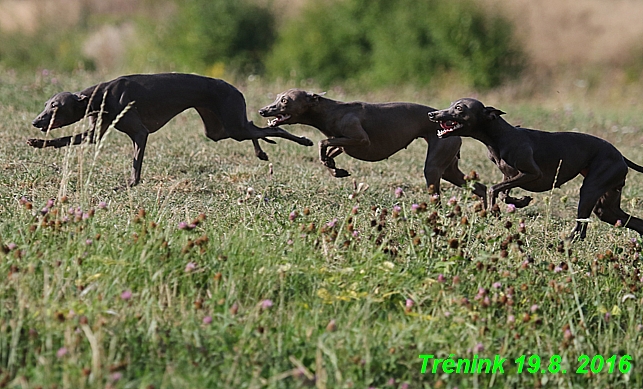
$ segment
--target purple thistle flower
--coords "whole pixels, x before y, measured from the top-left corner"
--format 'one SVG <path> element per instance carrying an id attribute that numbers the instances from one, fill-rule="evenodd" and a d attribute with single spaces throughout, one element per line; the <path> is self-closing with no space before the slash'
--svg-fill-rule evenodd
<path id="1" fill-rule="evenodd" d="M 439 283 L 443 283 L 445 280 L 445 278 L 443 274 L 439 274 L 437 278 L 437 280 Z"/>
<path id="2" fill-rule="evenodd" d="M 515 316 L 513 315 L 509 315 L 507 318 L 507 322 L 510 323 L 514 323 L 515 321 Z"/>
<path id="3" fill-rule="evenodd" d="M 508 213 L 512 213 L 515 212 L 516 208 L 517 207 L 513 204 L 507 204 L 507 208 L 506 209 Z"/>
<path id="4" fill-rule="evenodd" d="M 352 235 L 355 238 L 359 237 L 359 231 L 357 230 L 353 230 Z"/>
<path id="5" fill-rule="evenodd" d="M 326 226 L 330 228 L 336 227 L 335 226 L 338 221 L 337 218 L 334 218 L 334 219 L 326 223 Z"/>
<path id="6" fill-rule="evenodd" d="M 298 212 L 294 210 L 289 214 L 289 219 L 291 222 L 295 220 L 298 216 Z"/>
<path id="7" fill-rule="evenodd" d="M 405 307 L 408 309 L 412 308 L 414 305 L 414 301 L 411 299 L 406 299 Z"/>
<path id="8" fill-rule="evenodd" d="M 122 292 L 120 296 L 121 299 L 126 301 L 132 298 L 132 294 L 131 290 L 126 290 Z"/>
<path id="9" fill-rule="evenodd" d="M 44 209 L 43 207 L 41 211 L 40 211 L 42 215 L 46 215 L 49 211 L 49 208 L 48 207 L 44 207 Z"/>
<path id="10" fill-rule="evenodd" d="M 396 205 L 393 208 L 393 212 L 396 213 L 402 212 L 400 211 L 402 210 L 400 206 Z"/>
<path id="11" fill-rule="evenodd" d="M 455 206 L 458 202 L 456 197 L 454 196 L 450 198 L 447 203 L 450 206 Z"/>
<path id="12" fill-rule="evenodd" d="M 211 316 L 205 316 L 203 319 L 203 323 L 207 325 L 211 324 L 213 320 Z"/>
<path id="13" fill-rule="evenodd" d="M 116 382 L 122 379 L 123 374 L 120 372 L 115 372 L 110 375 L 110 380 L 111 378 L 112 382 Z"/>
<path id="14" fill-rule="evenodd" d="M 402 188 L 401 187 L 397 187 L 395 190 L 395 197 L 397 198 L 401 198 L 404 194 L 404 192 Z"/>
<path id="15" fill-rule="evenodd" d="M 184 230 L 188 228 L 188 223 L 184 222 L 180 222 L 178 225 L 178 227 L 180 230 Z"/>
<path id="16" fill-rule="evenodd" d="M 190 262 L 186 265 L 185 270 L 186 274 L 187 273 L 191 272 L 196 269 L 197 266 L 195 262 Z"/>
<path id="17" fill-rule="evenodd" d="M 15 250 L 17 248 L 17 244 L 12 242 L 8 244 L 7 243 L 7 248 L 11 251 Z"/>
<path id="18" fill-rule="evenodd" d="M 53 207 L 55 203 L 55 199 L 53 198 L 52 198 L 47 201 L 46 206 L 47 208 L 51 208 Z"/>
<path id="19" fill-rule="evenodd" d="M 106 209 L 107 207 L 107 203 L 105 201 L 101 201 L 100 203 L 99 201 L 98 208 L 101 209 Z"/>
<path id="20" fill-rule="evenodd" d="M 420 207 L 419 204 L 413 203 L 411 206 L 411 210 L 412 212 L 416 212 L 418 211 Z"/>
<path id="21" fill-rule="evenodd" d="M 532 313 L 535 313 L 539 308 L 540 307 L 536 304 L 532 305 L 530 309 Z"/>
<path id="22" fill-rule="evenodd" d="M 496 282 L 492 284 L 492 287 L 496 289 L 500 288 L 503 285 L 499 282 Z"/>
<path id="23" fill-rule="evenodd" d="M 82 220 L 86 220 L 90 218 L 90 217 L 89 213 L 83 213 L 82 216 Z"/>
<path id="24" fill-rule="evenodd" d="M 92 245 L 93 241 L 92 239 L 86 239 L 85 243 L 87 244 L 85 245 Z"/>

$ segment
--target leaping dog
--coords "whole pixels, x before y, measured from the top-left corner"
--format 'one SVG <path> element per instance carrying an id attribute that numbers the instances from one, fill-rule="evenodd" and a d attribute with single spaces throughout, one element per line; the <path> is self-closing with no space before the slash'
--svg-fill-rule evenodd
<path id="1" fill-rule="evenodd" d="M 142 163 L 148 135 L 157 131 L 175 116 L 189 108 L 196 109 L 204 123 L 206 136 L 213 141 L 231 138 L 237 141 L 252 140 L 256 155 L 259 159 L 268 160 L 267 154 L 260 147 L 258 140 L 275 143 L 265 137 L 281 137 L 305 146 L 312 146 L 312 141 L 303 137 L 297 137 L 278 127 L 259 128 L 246 118 L 246 103 L 243 95 L 238 89 L 222 80 L 189 74 L 166 73 L 162 74 L 144 74 L 123 76 L 107 82 L 92 86 L 77 93 L 63 92 L 56 94 L 45 103 L 45 109 L 31 123 L 44 132 L 71 124 L 89 116 L 90 130 L 80 134 L 48 140 L 30 139 L 26 142 L 34 148 L 53 147 L 57 148 L 81 143 L 86 140 L 92 142 L 99 140 L 115 119 L 123 112 L 114 127 L 129 136 L 134 144 L 133 169 L 127 185 L 132 186 L 140 183 Z M 100 113 L 101 117 L 98 136 L 94 136 Z"/>
<path id="2" fill-rule="evenodd" d="M 499 168 L 505 176 L 504 181 L 489 188 L 488 198 L 492 206 L 500 192 L 507 192 L 512 188 L 519 187 L 529 191 L 542 192 L 560 186 L 580 174 L 585 177 L 581 188 L 576 225 L 572 232 L 572 238 L 578 234 L 582 240 L 586 237 L 587 221 L 592 211 L 603 221 L 614 225 L 620 222 L 624 226 L 643 234 L 643 220 L 627 214 L 620 207 L 621 193 L 629 167 L 643 174 L 643 167 L 627 159 L 610 143 L 592 135 L 569 132 L 547 132 L 512 126 L 501 117 L 504 112 L 489 106 L 485 106 L 478 100 L 467 98 L 454 102 L 448 109 L 429 113 L 429 119 L 441 127 L 436 133 L 443 138 L 466 136 L 479 140 L 487 146 L 490 158 Z"/>
<path id="3" fill-rule="evenodd" d="M 328 137 L 319 143 L 320 160 L 324 166 L 328 168 L 334 177 L 345 177 L 350 175 L 347 171 L 336 167 L 334 159 L 343 152 L 354 158 L 365 161 L 379 161 L 389 157 L 406 147 L 417 138 L 425 138 L 428 148 L 424 168 L 424 174 L 427 186 L 439 195 L 441 178 L 462 188 L 466 182 L 463 174 L 458 167 L 461 139 L 457 137 L 440 140 L 437 136 L 438 124 L 426 121 L 426 114 L 436 109 L 418 104 L 400 102 L 376 104 L 361 102 L 346 103 L 325 98 L 320 94 L 316 94 L 297 89 L 292 89 L 278 95 L 274 103 L 263 108 L 258 112 L 265 117 L 275 117 L 270 122 L 270 126 L 285 124 L 305 124 L 315 127 Z M 473 192 L 484 199 L 486 195 L 486 187 L 476 181 Z"/>

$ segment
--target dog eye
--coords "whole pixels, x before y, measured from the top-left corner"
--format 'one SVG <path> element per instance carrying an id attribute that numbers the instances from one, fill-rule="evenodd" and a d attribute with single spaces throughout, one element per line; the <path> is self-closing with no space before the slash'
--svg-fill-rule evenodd
<path id="1" fill-rule="evenodd" d="M 282 104 L 286 104 L 288 101 L 288 99 L 286 98 L 282 98 L 281 101 Z"/>
<path id="2" fill-rule="evenodd" d="M 459 106 L 457 106 L 454 108 L 458 111 L 462 111 L 462 107 L 458 105 Z"/>

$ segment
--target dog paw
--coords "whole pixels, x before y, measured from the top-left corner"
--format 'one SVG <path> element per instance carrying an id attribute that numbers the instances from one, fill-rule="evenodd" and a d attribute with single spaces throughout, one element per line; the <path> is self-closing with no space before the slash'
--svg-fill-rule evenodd
<path id="1" fill-rule="evenodd" d="M 309 139 L 305 137 L 300 137 L 301 141 L 300 145 L 301 144 L 309 147 L 314 145 L 314 142 Z"/>
<path id="2" fill-rule="evenodd" d="M 343 169 L 333 169 L 332 171 L 332 175 L 337 178 L 342 178 L 351 176 L 350 175 L 350 174 L 347 170 Z"/>
<path id="3" fill-rule="evenodd" d="M 27 142 L 28 145 L 35 148 L 43 148 L 45 143 L 46 142 L 42 139 L 28 139 Z"/>
<path id="4" fill-rule="evenodd" d="M 268 155 L 263 151 L 256 153 L 256 155 L 260 160 L 267 161 L 269 160 Z"/>
<path id="5" fill-rule="evenodd" d="M 507 196 L 505 199 L 505 203 L 508 204 L 512 204 L 517 208 L 523 208 L 529 205 L 530 203 L 533 199 L 531 196 L 526 196 L 519 198 L 515 198 Z"/>

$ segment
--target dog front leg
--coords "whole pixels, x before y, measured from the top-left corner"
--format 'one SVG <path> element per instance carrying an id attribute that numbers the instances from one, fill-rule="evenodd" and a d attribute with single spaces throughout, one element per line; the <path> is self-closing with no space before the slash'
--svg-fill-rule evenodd
<path id="1" fill-rule="evenodd" d="M 340 155 L 343 151 L 341 147 L 334 146 L 330 146 L 329 144 L 330 139 L 326 139 L 319 142 L 320 162 L 327 168 L 328 168 L 332 175 L 337 178 L 341 178 L 350 176 L 350 174 L 347 170 L 343 169 L 338 169 L 335 164 L 334 157 Z"/>
<path id="2" fill-rule="evenodd" d="M 128 182 L 128 186 L 133 186 L 137 185 L 140 181 L 142 168 L 142 164 L 147 141 L 148 134 L 146 130 L 145 132 L 140 132 L 133 136 L 132 139 L 134 148 L 133 157 L 133 167 L 130 179 Z"/>
<path id="3" fill-rule="evenodd" d="M 268 156 L 261 148 L 258 139 L 254 138 L 253 137 L 252 142 L 254 147 L 255 155 L 261 160 L 267 161 L 269 160 Z"/>
<path id="4" fill-rule="evenodd" d="M 515 176 L 509 179 L 498 184 L 494 185 L 488 189 L 488 193 L 489 209 L 490 209 L 495 205 L 497 197 L 501 193 L 508 193 L 510 189 L 517 187 L 529 182 L 540 179 L 542 177 L 542 173 L 539 169 L 537 173 L 529 173 L 521 172 Z"/>

